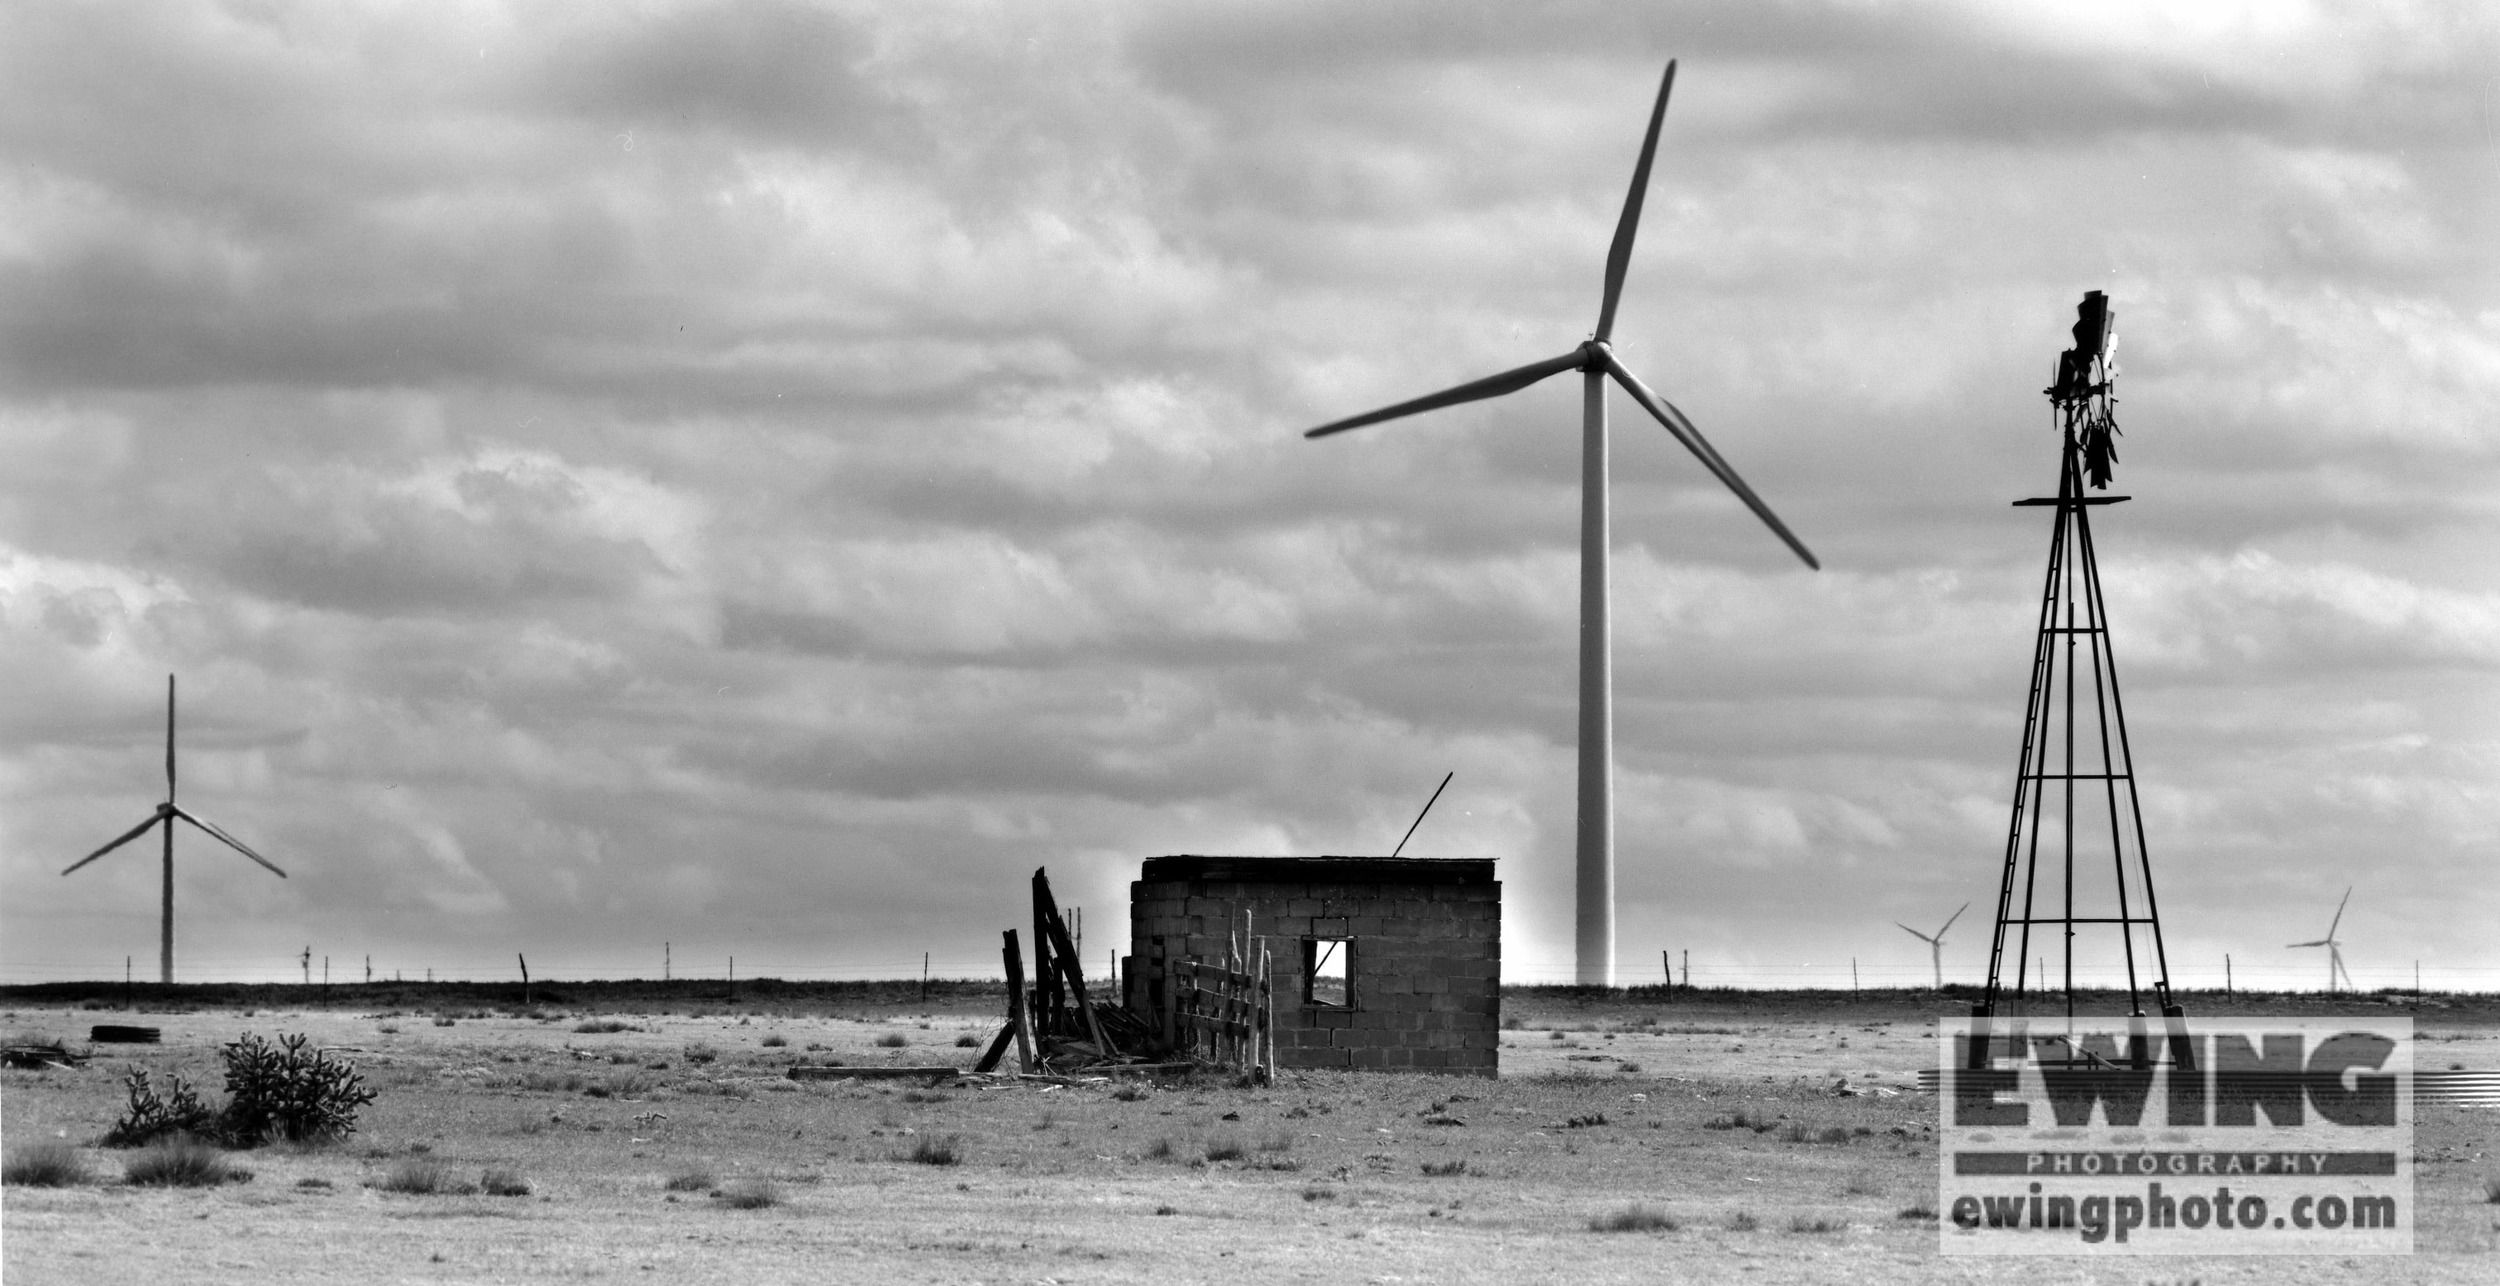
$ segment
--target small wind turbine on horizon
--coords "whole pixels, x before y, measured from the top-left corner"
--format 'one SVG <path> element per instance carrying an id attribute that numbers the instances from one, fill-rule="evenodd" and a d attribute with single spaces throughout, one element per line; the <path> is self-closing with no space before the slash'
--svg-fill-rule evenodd
<path id="1" fill-rule="evenodd" d="M 1965 902 L 1931 937 L 1896 921 L 1897 927 L 1930 944 L 1932 960 L 1935 972 L 1935 988 L 1941 992 L 1943 985 L 1941 967 L 1941 950 L 1945 934 L 1956 919 L 1966 910 L 1969 903 Z"/>
<path id="2" fill-rule="evenodd" d="M 1667 65 L 1605 265 L 1600 312 L 1592 336 L 1572 351 L 1535 363 L 1308 430 L 1306 438 L 1317 438 L 1434 409 L 1503 396 L 1568 370 L 1583 373 L 1583 485 L 1575 951 L 1577 980 L 1582 984 L 1613 986 L 1615 944 L 1613 815 L 1611 793 L 1611 659 L 1609 625 L 1608 425 L 1605 383 L 1611 377 L 1810 567 L 1820 567 L 1815 558 L 1725 461 L 1684 414 L 1632 374 L 1611 349 L 1611 336 L 1676 68 L 1672 59 Z"/>
<path id="3" fill-rule="evenodd" d="M 174 820 L 184 820 L 284 879 L 287 873 L 226 832 L 176 805 L 175 730 L 175 677 L 169 674 L 165 768 L 168 794 L 149 819 L 62 871 L 64 877 L 143 835 L 161 823 L 164 828 L 162 852 L 162 903 L 160 973 L 162 983 L 173 983 L 173 917 L 174 899 L 173 848 Z"/>
<path id="4" fill-rule="evenodd" d="M 2348 886 L 2330 924 L 2330 928 L 2326 936 L 2316 941 L 2287 944 L 2288 948 L 2326 947 L 2329 952 L 2329 980 L 2328 993 L 2336 992 L 2336 979 L 2340 972 L 2345 984 L 2350 985 L 2352 981 L 2340 954 L 2340 941 L 2334 936 L 2340 924 L 2340 917 L 2348 902 L 2352 887 Z"/>

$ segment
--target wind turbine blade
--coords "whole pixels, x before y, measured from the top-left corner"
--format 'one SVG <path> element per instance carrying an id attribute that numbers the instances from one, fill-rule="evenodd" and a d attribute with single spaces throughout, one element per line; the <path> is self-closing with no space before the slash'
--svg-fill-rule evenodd
<path id="1" fill-rule="evenodd" d="M 2332 940 L 2340 923 L 2340 917 L 2348 902 L 2352 887 L 2348 886 L 2347 892 L 2339 902 L 2338 908 L 2330 927 L 2327 939 Z"/>
<path id="2" fill-rule="evenodd" d="M 1896 921 L 1896 926 L 1903 928 L 1907 932 L 1923 941 L 1930 942 L 1932 946 L 1936 941 L 1927 935 L 1900 923 Z"/>
<path id="3" fill-rule="evenodd" d="M 1676 70 L 1674 59 L 1666 67 L 1629 190 L 1608 255 L 1600 314 L 1594 336 L 1601 344 L 1609 340 L 1644 203 L 1656 147 Z"/>
<path id="4" fill-rule="evenodd" d="M 143 835 L 165 817 L 160 812 L 114 840 L 91 853 L 62 872 L 65 876 L 100 858 L 115 849 Z"/>
<path id="5" fill-rule="evenodd" d="M 168 782 L 168 804 L 176 798 L 175 748 L 175 675 L 168 674 L 168 715 L 165 765 Z"/>
<path id="6" fill-rule="evenodd" d="M 1952 923 L 1958 920 L 1960 914 L 1967 910 L 1969 902 L 1962 905 L 1936 934 L 1936 938 L 1939 942 L 1949 929 Z"/>
<path id="7" fill-rule="evenodd" d="M 2334 945 L 2323 939 L 2314 941 L 2290 944 L 2286 944 L 2288 948 L 2302 948 Z"/>
<path id="8" fill-rule="evenodd" d="M 1632 375 L 1608 349 L 1598 349 L 1607 372 L 1697 458 L 1810 567 L 1820 569 L 1819 561 L 1717 453 L 1684 415 Z"/>
<path id="9" fill-rule="evenodd" d="M 1583 367 L 1587 360 L 1585 353 L 1577 349 L 1570 353 L 1360 415 L 1335 421 L 1305 432 L 1305 438 L 1317 438 L 1360 427 L 1443 407 L 1501 396 L 1526 387 L 1562 371 Z"/>
<path id="10" fill-rule="evenodd" d="M 173 813 L 268 869 L 282 878 L 288 878 L 286 872 L 215 825 L 177 808 Z"/>

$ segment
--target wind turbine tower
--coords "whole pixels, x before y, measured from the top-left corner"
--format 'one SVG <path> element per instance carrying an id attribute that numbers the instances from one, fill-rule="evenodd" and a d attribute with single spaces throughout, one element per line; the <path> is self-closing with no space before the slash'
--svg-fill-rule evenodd
<path id="1" fill-rule="evenodd" d="M 1945 934 L 1962 913 L 1967 910 L 1967 901 L 1931 937 L 1899 922 L 1894 923 L 1913 936 L 1929 943 L 1935 972 L 1935 987 L 1941 993 L 1943 986 L 1941 971 L 1941 949 Z"/>
<path id="2" fill-rule="evenodd" d="M 2329 963 L 2328 992 L 2332 995 L 2337 989 L 2337 976 L 2341 974 L 2344 984 L 2349 987 L 2352 981 L 2340 955 L 2340 942 L 2335 935 L 2340 924 L 2340 917 L 2348 901 L 2352 889 L 2349 885 L 2331 922 L 2328 934 L 2320 940 L 2289 944 L 2290 948 L 2326 947 L 2329 952 Z"/>
<path id="3" fill-rule="evenodd" d="M 1535 363 L 1311 429 L 1304 436 L 1316 438 L 1448 406 L 1508 395 L 1565 370 L 1583 373 L 1583 418 L 1577 839 L 1576 844 L 1576 978 L 1580 984 L 1611 986 L 1614 981 L 1614 843 L 1611 780 L 1611 658 L 1609 624 L 1609 481 L 1606 382 L 1610 378 L 1690 452 L 1810 567 L 1820 567 L 1813 555 L 1735 472 L 1684 414 L 1632 374 L 1611 349 L 1611 336 L 1676 66 L 1668 62 L 1605 265 L 1600 311 L 1591 337 L 1571 351 Z"/>
<path id="4" fill-rule="evenodd" d="M 173 982 L 174 903 L 173 840 L 176 819 L 187 822 L 284 879 L 287 873 L 217 826 L 199 818 L 176 804 L 175 735 L 175 678 L 169 674 L 165 767 L 167 780 L 167 799 L 158 805 L 152 817 L 64 870 L 64 877 L 162 824 L 162 901 L 160 955 L 160 980 L 167 985 Z"/>

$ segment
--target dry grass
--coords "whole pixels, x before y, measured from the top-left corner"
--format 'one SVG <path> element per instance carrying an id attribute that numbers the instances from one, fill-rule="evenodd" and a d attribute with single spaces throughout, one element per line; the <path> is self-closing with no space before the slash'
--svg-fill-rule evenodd
<path id="1" fill-rule="evenodd" d="M 393 1165 L 373 1186 L 383 1191 L 411 1195 L 463 1195 L 475 1192 L 477 1187 L 458 1178 L 446 1164 L 429 1156 L 417 1156 L 404 1159 Z"/>
<path id="2" fill-rule="evenodd" d="M 609 1034 L 640 1030 L 634 1025 L 617 1019 L 593 1019 L 577 1023 L 571 1030 L 577 1034 Z"/>
<path id="3" fill-rule="evenodd" d="M 188 1136 L 172 1136 L 133 1152 L 125 1165 L 125 1182 L 138 1186 L 212 1187 L 231 1182 L 248 1182 L 252 1173 L 233 1165 L 222 1150 Z"/>
<path id="4" fill-rule="evenodd" d="M 4 1163 L 0 1163 L 0 1181 L 10 1186 L 43 1187 L 72 1187 L 92 1182 L 92 1173 L 78 1148 L 64 1140 L 39 1140 L 7 1151 Z"/>
<path id="5" fill-rule="evenodd" d="M 939 1166 L 957 1165 L 961 1159 L 959 1138 L 952 1135 L 942 1136 L 920 1135 L 905 1159 L 917 1164 Z"/>
<path id="6" fill-rule="evenodd" d="M 880 1048 L 906 1048 L 910 1043 L 908 1036 L 899 1032 L 892 1032 L 881 1035 L 875 1039 L 874 1044 Z"/>
<path id="7" fill-rule="evenodd" d="M 1675 1231 L 1681 1227 L 1680 1221 L 1665 1212 L 1635 1204 L 1591 1218 L 1588 1226 L 1592 1232 L 1611 1233 Z"/>
<path id="8" fill-rule="evenodd" d="M 1787 1225 L 1787 1231 L 1797 1234 L 1826 1234 L 1846 1231 L 1848 1224 L 1845 1220 L 1826 1216 L 1815 1216 L 1799 1215 L 1791 1218 Z"/>
<path id="9" fill-rule="evenodd" d="M 510 1168 L 496 1167 L 486 1169 L 481 1176 L 478 1186 L 483 1193 L 493 1196 L 518 1197 L 531 1195 L 535 1188 L 529 1180 Z"/>
<path id="10" fill-rule="evenodd" d="M 889 1061 L 871 1042 L 889 1032 L 938 1048 L 991 1016 L 994 998 L 935 1014 L 933 1035 L 886 1011 L 771 1008 L 749 995 L 743 1011 L 633 1018 L 646 1033 L 593 1039 L 569 1029 L 603 1012 L 574 1007 L 553 1025 L 500 1015 L 435 1030 L 427 1002 L 391 1041 L 376 1101 L 350 1146 L 257 1160 L 258 1186 L 170 1195 L 8 1187 L 8 1281 L 73 1280 L 100 1255 L 136 1280 L 179 1280 L 179 1266 L 250 1258 L 267 1279 L 374 1284 L 439 1270 L 467 1280 L 519 1265 L 488 1243 L 517 1234 L 595 1251 L 635 1275 L 747 1281 L 796 1280 L 829 1261 L 862 1280 L 1191 1280 L 1220 1266 L 1272 1277 L 1282 1264 L 1324 1265 L 1329 1280 L 1563 1280 L 1641 1273 L 1657 1281 L 1893 1279 L 1936 1283 L 1934 1219 L 1895 1216 L 1915 1202 L 1934 1204 L 1936 1102 L 1907 1079 L 1935 1053 L 1914 1023 L 1884 1043 L 1851 1035 L 1849 1081 L 1902 1085 L 1896 1098 L 1832 1096 L 1826 1024 L 1746 1025 L 1748 1055 L 1722 1057 L 1725 1041 L 1624 1032 L 1606 1047 L 1683 1078 L 1580 1077 L 1540 1029 L 1507 1036 L 1501 1080 L 1288 1071 L 1276 1086 L 1237 1090 L 1226 1076 L 928 1089 L 910 1081 L 778 1082 L 787 1051 L 758 1047 L 770 1031 L 856 1064 Z M 93 1134 L 118 1110 L 112 1070 L 10 1075 L 0 1109 L 11 1148 L 52 1137 L 56 1124 Z M 2448 1257 L 2486 1247 L 2500 1205 L 2485 1205 L 2486 1158 L 2450 1168 L 2446 1187 L 2425 1183 L 2420 1250 Z M 507 1167 L 535 1190 L 529 1198 L 443 1197 L 357 1189 L 417 1155 L 482 1188 L 487 1167 Z M 169 1040 L 156 1065 L 199 1077 L 234 1024 L 229 1011 L 164 1015 Z M 2416 1127 L 2425 1153 L 2488 1157 L 2487 1121 L 2434 1104 Z M 1576 999 L 1525 1016 L 1608 1032 L 1643 1011 Z M 528 1073 L 621 1089 L 638 1076 L 642 1103 L 516 1090 Z M 1681 1231 L 1591 1232 L 1591 1221 L 1637 1201 L 1683 1223 Z M 339 1013 L 310 1020 L 318 1040 L 375 1045 L 378 1013 Z M 784 1195 L 778 1208 L 733 1208 L 724 1182 L 766 1179 Z M 955 1165 L 915 1163 L 908 1150 L 960 1137 Z M 288 1229 L 246 1241 L 226 1209 Z M 1786 1231 L 1799 1212 L 1833 1225 L 1825 1235 Z M 708 1040 L 717 1061 L 690 1067 L 679 1050 Z M 1792 1120 L 1807 1124 L 1814 1146 L 1779 1141 Z M 85 1150 L 109 1181 L 124 1156 Z M 2461 1056 L 2487 1066 L 2500 1035 Z M 1726 1008 L 1664 1015 L 1717 1023 Z M 716 1092 L 719 1083 L 756 1087 L 749 1099 Z M 333 1180 L 334 1190 L 294 1187 L 303 1176 Z M 718 1266 L 690 1272 L 695 1245 Z M 1820 1143 L 1831 1128 L 1850 1129 L 1846 1145 Z M 1465 1125 L 1426 1126 L 1435 1110 Z"/>
<path id="11" fill-rule="evenodd" d="M 752 1178 L 732 1181 L 713 1192 L 712 1196 L 717 1203 L 727 1208 L 745 1210 L 769 1208 L 781 1204 L 783 1197 L 778 1187 L 769 1180 Z"/>

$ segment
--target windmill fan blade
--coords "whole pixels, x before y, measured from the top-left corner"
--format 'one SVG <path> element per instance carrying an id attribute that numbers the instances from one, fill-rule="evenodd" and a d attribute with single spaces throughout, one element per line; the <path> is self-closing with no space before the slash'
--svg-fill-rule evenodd
<path id="1" fill-rule="evenodd" d="M 1900 923 L 1896 921 L 1896 926 L 1903 928 L 1907 932 L 1923 941 L 1927 941 L 1932 944 L 1934 940 L 1927 935 Z"/>
<path id="2" fill-rule="evenodd" d="M 1672 59 L 1667 66 L 1648 126 L 1629 191 L 1607 259 L 1600 315 L 1593 338 L 1602 343 L 1609 340 L 1643 207 L 1652 164 L 1676 70 L 1676 64 Z"/>
<path id="3" fill-rule="evenodd" d="M 2328 937 L 2329 941 L 2333 939 L 2340 924 L 2340 917 L 2348 902 L 2352 889 L 2349 885 L 2346 893 L 2339 902 L 2339 906 L 2331 923 Z"/>
<path id="4" fill-rule="evenodd" d="M 2326 940 L 2319 940 L 2307 942 L 2287 944 L 2287 948 L 2301 948 L 2325 946 L 2331 946 L 2330 942 Z"/>
<path id="5" fill-rule="evenodd" d="M 1960 914 L 1966 911 L 1969 903 L 1965 902 L 1953 915 L 1937 933 L 1936 937 L 1940 940 L 1949 929 L 1952 923 L 1958 920 Z"/>
<path id="6" fill-rule="evenodd" d="M 175 676 L 168 674 L 168 710 L 166 752 L 165 763 L 168 786 L 168 804 L 176 798 L 175 743 Z"/>
<path id="7" fill-rule="evenodd" d="M 1819 561 L 1717 453 L 1684 415 L 1632 375 L 1609 350 L 1599 350 L 1607 372 L 1689 450 L 1761 520 L 1810 567 L 1820 569 Z"/>
<path id="8" fill-rule="evenodd" d="M 154 816 L 65 869 L 62 874 L 67 875 L 98 859 L 113 850 L 143 835 L 164 818 L 162 813 Z"/>
<path id="9" fill-rule="evenodd" d="M 1552 375 L 1584 366 L 1588 359 L 1581 350 L 1570 353 L 1360 415 L 1336 421 L 1305 432 L 1305 438 L 1316 438 L 1433 409 L 1501 396 L 1525 388 Z"/>
<path id="10" fill-rule="evenodd" d="M 282 878 L 288 878 L 285 871 L 215 825 L 177 808 L 173 810 L 174 815 L 188 821 L 208 834 L 268 869 Z"/>

